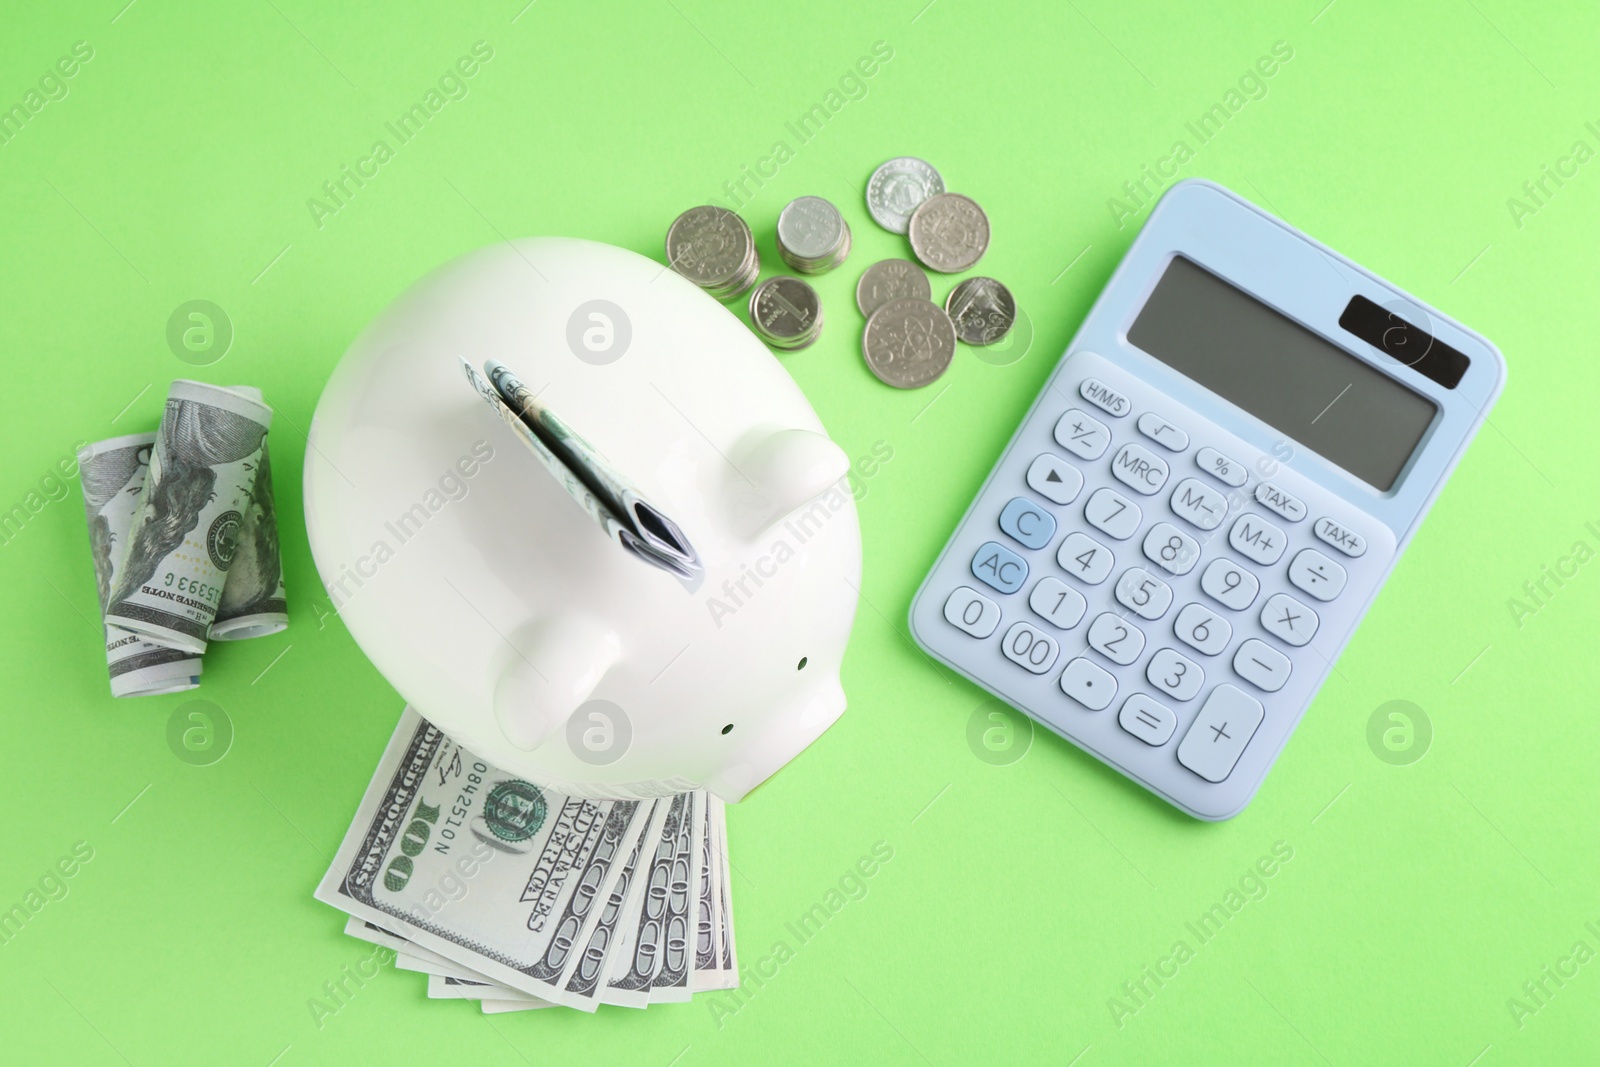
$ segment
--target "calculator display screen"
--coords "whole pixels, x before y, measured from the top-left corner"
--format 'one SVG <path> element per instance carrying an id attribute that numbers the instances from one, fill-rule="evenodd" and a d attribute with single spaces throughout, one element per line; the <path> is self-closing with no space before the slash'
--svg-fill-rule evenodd
<path id="1" fill-rule="evenodd" d="M 1378 489 L 1390 489 L 1437 412 L 1433 402 L 1183 257 L 1174 257 L 1127 333 L 1129 342 Z"/>

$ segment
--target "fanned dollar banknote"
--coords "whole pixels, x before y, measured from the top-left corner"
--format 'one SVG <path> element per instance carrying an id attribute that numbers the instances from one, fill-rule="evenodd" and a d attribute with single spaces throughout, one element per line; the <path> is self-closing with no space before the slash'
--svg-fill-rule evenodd
<path id="1" fill-rule="evenodd" d="M 577 434 L 503 364 L 488 360 L 482 375 L 463 358 L 461 362 L 468 381 L 605 533 L 633 555 L 683 578 L 691 578 L 703 565 L 686 535 L 672 519 L 650 503 L 604 457 Z"/>
<path id="2" fill-rule="evenodd" d="M 477 1000 L 485 1013 L 565 1006 L 593 1012 L 601 1003 L 635 1007 L 689 999 L 693 992 L 737 987 L 723 804 L 702 790 L 651 800 L 597 800 L 563 795 L 502 771 L 473 755 L 407 707 L 387 747 L 353 822 L 315 896 L 350 915 L 345 933 L 395 950 L 397 967 L 429 974 L 428 997 Z"/>

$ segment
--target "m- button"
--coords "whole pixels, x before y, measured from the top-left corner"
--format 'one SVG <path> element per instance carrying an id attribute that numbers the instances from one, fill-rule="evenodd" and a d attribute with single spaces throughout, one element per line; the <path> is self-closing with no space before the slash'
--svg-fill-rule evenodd
<path id="1" fill-rule="evenodd" d="M 1140 445 L 1130 443 L 1122 446 L 1112 459 L 1112 473 L 1121 481 L 1143 495 L 1151 495 L 1159 491 L 1167 481 L 1169 470 L 1166 462 Z"/>

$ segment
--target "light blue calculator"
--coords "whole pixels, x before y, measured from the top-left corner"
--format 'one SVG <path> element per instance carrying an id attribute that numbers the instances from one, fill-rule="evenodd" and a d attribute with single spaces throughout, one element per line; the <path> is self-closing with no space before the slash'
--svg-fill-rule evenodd
<path id="1" fill-rule="evenodd" d="M 1201 819 L 1229 819 L 1250 801 L 1503 387 L 1505 361 L 1488 341 L 1215 183 L 1192 179 L 1175 185 L 1159 202 L 936 561 L 910 606 L 911 632 L 929 654 L 1176 806 Z"/>

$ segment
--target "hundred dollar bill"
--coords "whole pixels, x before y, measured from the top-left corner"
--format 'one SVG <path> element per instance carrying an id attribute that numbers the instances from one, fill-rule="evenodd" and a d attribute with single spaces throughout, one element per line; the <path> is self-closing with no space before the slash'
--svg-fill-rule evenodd
<path id="1" fill-rule="evenodd" d="M 77 455 L 104 632 L 111 691 L 115 697 L 142 696 L 186 691 L 198 686 L 202 660 L 191 653 L 158 645 L 122 627 L 105 623 L 109 597 L 121 573 L 127 540 L 146 480 L 156 433 L 143 433 L 115 438 L 87 445 Z"/>
<path id="2" fill-rule="evenodd" d="M 252 489 L 273 411 L 264 404 L 230 389 L 179 379 L 172 384 L 120 570 L 109 598 L 106 621 L 140 634 L 157 643 L 196 654 L 203 653 Z"/>
<path id="3" fill-rule="evenodd" d="M 651 504 L 590 445 L 576 434 L 504 365 L 492 360 L 484 364 L 487 380 L 463 358 L 462 365 L 469 383 L 531 450 L 571 496 L 610 537 L 635 556 L 682 578 L 690 578 L 703 567 L 695 549 L 675 522 Z"/>
<path id="4" fill-rule="evenodd" d="M 637 800 L 590 800 L 558 794 L 500 771 L 465 751 L 408 707 L 392 737 L 350 829 L 316 895 L 318 899 L 398 934 L 421 947 L 517 992 L 565 1003 L 556 983 L 571 945 L 584 943 L 620 864 L 606 857 L 626 854 L 652 806 Z"/>
<path id="5" fill-rule="evenodd" d="M 482 983 L 435 975 L 431 975 L 427 987 L 427 997 L 437 999 L 465 999 L 480 1000 L 493 999 L 487 992 L 498 987 Z M 553 1007 L 553 1003 L 530 998 L 526 1002 L 518 1001 L 518 1009 L 525 1010 Z"/>
<path id="6" fill-rule="evenodd" d="M 285 589 L 271 473 L 269 442 L 263 441 L 258 471 L 244 512 L 237 543 L 210 631 L 211 640 L 244 640 L 280 632 L 288 626 Z M 246 386 L 234 386 L 230 388 L 257 401 L 265 402 L 259 390 Z"/>
<path id="7" fill-rule="evenodd" d="M 683 793 L 670 798 L 667 816 L 653 851 L 641 859 L 643 879 L 621 922 L 625 934 L 614 952 L 616 957 L 600 999 L 605 1003 L 642 1008 L 654 1000 L 668 999 L 679 984 L 686 988 L 689 943 L 688 928 L 689 916 L 688 889 L 693 877 L 697 793 Z"/>

